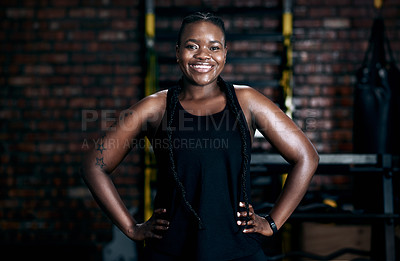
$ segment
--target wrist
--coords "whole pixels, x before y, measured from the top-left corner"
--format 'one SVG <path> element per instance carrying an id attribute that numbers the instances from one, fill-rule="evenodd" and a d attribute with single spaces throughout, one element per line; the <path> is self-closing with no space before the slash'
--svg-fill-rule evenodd
<path id="1" fill-rule="evenodd" d="M 272 236 L 276 235 L 278 233 L 278 229 L 276 224 L 275 222 L 270 215 L 266 215 L 264 218 L 266 219 L 272 231 Z"/>
<path id="2" fill-rule="evenodd" d="M 131 240 L 135 240 L 137 232 L 138 224 L 132 224 L 132 225 L 126 228 L 124 232 Z"/>

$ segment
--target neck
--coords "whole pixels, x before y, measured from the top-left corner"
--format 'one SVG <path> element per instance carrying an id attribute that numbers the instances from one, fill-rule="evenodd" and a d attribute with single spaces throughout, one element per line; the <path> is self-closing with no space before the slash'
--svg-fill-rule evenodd
<path id="1" fill-rule="evenodd" d="M 221 90 L 217 83 L 217 79 L 213 82 L 206 85 L 197 85 L 190 82 L 187 79 L 183 78 L 183 86 L 181 96 L 182 99 L 191 99 L 193 100 L 202 99 L 215 96 L 221 93 Z"/>

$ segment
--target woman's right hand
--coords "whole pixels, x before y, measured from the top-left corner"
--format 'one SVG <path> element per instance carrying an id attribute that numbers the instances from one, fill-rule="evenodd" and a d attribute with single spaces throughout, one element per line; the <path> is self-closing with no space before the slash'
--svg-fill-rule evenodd
<path id="1" fill-rule="evenodd" d="M 131 237 L 132 240 L 137 241 L 142 241 L 148 239 L 161 239 L 162 237 L 161 233 L 169 229 L 169 221 L 162 219 L 162 215 L 166 213 L 166 209 L 156 209 L 156 211 L 155 209 L 151 218 L 145 222 L 140 224 L 136 224 L 136 225 L 133 230 L 133 234 Z"/>

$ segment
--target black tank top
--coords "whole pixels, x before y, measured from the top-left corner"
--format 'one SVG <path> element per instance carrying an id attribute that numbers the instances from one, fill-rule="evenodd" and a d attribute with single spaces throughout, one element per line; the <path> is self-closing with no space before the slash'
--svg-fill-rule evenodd
<path id="1" fill-rule="evenodd" d="M 259 250 L 261 236 L 257 234 L 244 234 L 237 224 L 237 212 L 239 208 L 239 201 L 243 201 L 242 176 L 242 140 L 237 119 L 227 104 L 223 110 L 215 114 L 204 116 L 196 116 L 185 110 L 179 102 L 176 103 L 172 125 L 172 143 L 175 166 L 178 176 L 184 187 L 187 199 L 201 220 L 203 226 L 199 229 L 199 222 L 185 204 L 180 191 L 170 170 L 170 163 L 168 151 L 168 139 L 166 128 L 171 115 L 171 98 L 173 91 L 174 86 L 168 90 L 166 113 L 155 135 L 151 140 L 158 166 L 157 194 L 154 203 L 154 208 L 167 208 L 166 219 L 170 220 L 170 227 L 161 240 L 152 240 L 148 245 L 157 251 L 179 256 L 183 255 L 191 260 L 206 261 L 228 260 L 253 254 Z M 251 139 L 246 120 L 240 108 L 233 86 L 220 79 L 219 83 L 221 88 L 231 88 L 234 102 L 239 111 L 239 119 L 245 128 L 248 157 L 250 162 Z M 250 176 L 246 180 L 246 193 L 250 196 Z"/>

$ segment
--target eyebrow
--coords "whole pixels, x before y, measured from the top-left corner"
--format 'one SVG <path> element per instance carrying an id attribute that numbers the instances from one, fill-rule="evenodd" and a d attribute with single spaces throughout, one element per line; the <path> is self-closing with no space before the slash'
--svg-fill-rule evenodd
<path id="1" fill-rule="evenodd" d="M 201 41 L 199 41 L 195 39 L 189 39 L 185 41 L 185 44 L 189 42 L 199 43 Z M 213 40 L 209 42 L 211 43 L 214 44 L 212 43 L 217 43 L 221 45 L 223 45 L 220 41 L 216 40 Z"/>

